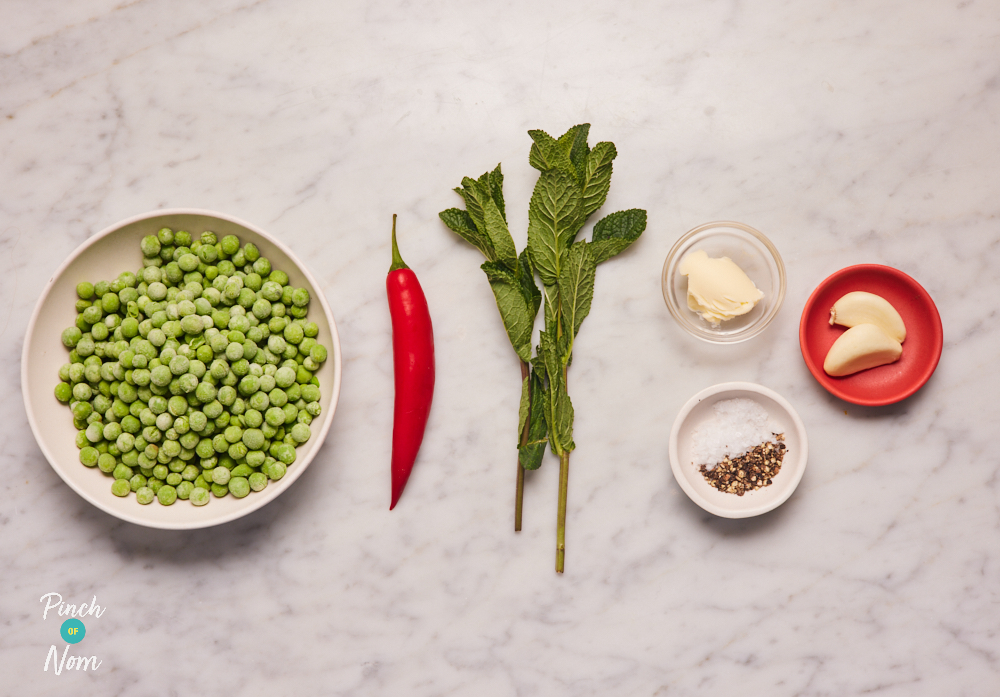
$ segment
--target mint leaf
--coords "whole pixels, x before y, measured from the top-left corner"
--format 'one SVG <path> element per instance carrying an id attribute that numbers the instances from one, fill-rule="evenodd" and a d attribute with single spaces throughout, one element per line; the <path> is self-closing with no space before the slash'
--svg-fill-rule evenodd
<path id="1" fill-rule="evenodd" d="M 563 331 L 570 335 L 568 351 L 572 352 L 572 341 L 590 310 L 593 297 L 596 267 L 596 263 L 589 249 L 589 245 L 584 242 L 578 242 L 570 247 L 560 275 L 558 284 L 559 288 Z M 567 354 L 563 359 L 564 363 L 568 361 L 569 357 Z"/>
<path id="2" fill-rule="evenodd" d="M 532 318 L 536 317 L 541 304 L 541 294 L 535 282 L 533 269 L 528 254 L 527 248 L 524 249 L 518 257 L 518 266 L 517 275 L 521 288 L 522 294 L 528 304 Z"/>
<path id="3" fill-rule="evenodd" d="M 568 153 L 570 161 L 574 168 L 574 174 L 579 183 L 585 170 L 587 156 L 590 151 L 587 141 L 591 124 L 580 124 L 569 129 L 559 140 L 560 145 L 564 147 Z"/>
<path id="4" fill-rule="evenodd" d="M 573 407 L 566 391 L 560 354 L 557 340 L 547 332 L 541 332 L 538 351 L 547 379 L 547 384 L 543 392 L 545 404 L 545 418 L 548 425 L 549 446 L 555 454 L 560 455 L 574 448 L 572 441 Z"/>
<path id="5" fill-rule="evenodd" d="M 642 234 L 647 224 L 647 215 L 645 210 L 639 209 L 630 209 L 610 214 L 596 223 L 594 229 L 590 246 L 596 263 L 600 263 L 616 255 L 628 247 Z"/>
<path id="6" fill-rule="evenodd" d="M 515 274 L 504 263 L 487 261 L 481 266 L 489 281 L 506 331 L 514 349 L 522 361 L 529 362 L 531 355 L 531 337 L 535 315 L 530 312 L 530 306 L 523 294 L 521 284 Z"/>
<path id="7" fill-rule="evenodd" d="M 545 132 L 540 130 L 532 130 L 527 132 L 534 142 L 529 153 L 529 164 L 540 171 L 545 172 L 556 170 L 563 171 L 576 179 L 578 174 L 570 159 L 571 144 L 565 144 L 553 138 Z"/>
<path id="8" fill-rule="evenodd" d="M 485 231 L 495 251 L 497 259 L 506 264 L 512 270 L 516 269 L 517 252 L 511 235 L 502 214 L 492 197 L 485 196 L 483 200 Z"/>
<path id="9" fill-rule="evenodd" d="M 583 172 L 582 184 L 583 215 L 584 219 L 601 207 L 605 202 L 609 190 L 612 173 L 612 165 L 617 153 L 614 144 L 609 142 L 600 142 L 587 155 L 585 168 Z"/>
<path id="10" fill-rule="evenodd" d="M 496 256 L 492 244 L 487 236 L 476 229 L 475 223 L 466 211 L 456 208 L 451 208 L 439 213 L 439 216 L 449 229 L 480 250 L 488 260 L 495 260 Z"/>
<path id="11" fill-rule="evenodd" d="M 467 212 L 473 221 L 477 229 L 484 234 L 486 233 L 486 227 L 484 217 L 484 200 L 491 198 L 485 194 L 479 182 L 468 177 L 464 177 L 462 181 L 462 186 L 455 189 L 463 198 L 465 202 Z"/>
<path id="12" fill-rule="evenodd" d="M 497 207 L 505 223 L 506 223 L 505 205 L 502 191 L 503 181 L 503 177 L 499 163 L 496 168 L 488 174 L 488 187 L 490 195 Z"/>
<path id="13" fill-rule="evenodd" d="M 532 371 L 529 377 L 525 379 L 522 391 L 522 405 L 525 419 L 530 418 L 529 430 L 527 443 L 519 448 L 518 458 L 522 467 L 527 470 L 534 470 L 540 467 L 548 439 L 545 415 L 544 389 L 541 378 L 537 371 Z M 523 433 L 525 423 L 522 419 L 519 434 Z M 530 411 L 527 404 L 530 403 Z"/>
<path id="14" fill-rule="evenodd" d="M 543 286 L 545 299 L 544 308 L 544 319 L 545 329 L 553 337 L 558 336 L 560 330 L 559 317 L 559 290 L 557 285 Z"/>
<path id="15" fill-rule="evenodd" d="M 529 204 L 528 249 L 531 261 L 545 285 L 554 285 L 558 280 L 562 257 L 579 228 L 581 195 L 572 177 L 559 170 L 550 170 L 542 173 L 537 182 Z"/>

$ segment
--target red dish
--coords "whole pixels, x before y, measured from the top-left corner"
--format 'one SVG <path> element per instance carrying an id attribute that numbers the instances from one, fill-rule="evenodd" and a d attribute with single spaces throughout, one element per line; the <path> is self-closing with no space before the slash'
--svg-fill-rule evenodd
<path id="1" fill-rule="evenodd" d="M 881 406 L 896 403 L 912 395 L 924 385 L 933 373 L 939 361 L 943 344 L 943 328 L 938 310 L 928 292 L 908 275 L 894 268 L 873 264 L 860 264 L 841 269 L 823 281 L 807 301 L 802 314 L 799 333 L 801 351 L 807 367 L 818 382 L 832 394 L 846 401 L 863 406 Z M 844 377 L 831 377 L 824 372 L 823 364 L 829 348 L 846 328 L 829 324 L 830 309 L 839 298 L 850 291 L 865 291 L 879 295 L 892 304 L 902 317 L 907 333 L 901 358 L 894 363 L 870 369 Z"/>

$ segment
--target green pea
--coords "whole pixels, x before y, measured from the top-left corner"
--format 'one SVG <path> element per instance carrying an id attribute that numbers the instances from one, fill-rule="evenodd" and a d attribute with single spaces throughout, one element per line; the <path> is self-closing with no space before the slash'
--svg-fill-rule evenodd
<path id="1" fill-rule="evenodd" d="M 191 491 L 189 495 L 189 499 L 194 506 L 203 506 L 209 503 L 210 497 L 208 489 L 200 486 L 195 486 Z"/>
<path id="2" fill-rule="evenodd" d="M 92 298 L 95 292 L 94 285 L 86 281 L 82 281 L 76 287 L 76 291 L 79 298 L 86 300 Z"/>
<path id="3" fill-rule="evenodd" d="M 136 498 L 137 502 L 143 505 L 148 505 L 156 498 L 156 494 L 153 489 L 148 486 L 143 486 L 136 490 Z"/>
<path id="4" fill-rule="evenodd" d="M 303 423 L 297 423 L 292 426 L 291 431 L 292 438 L 298 443 L 305 443 L 311 438 L 311 432 L 308 426 Z"/>
<path id="5" fill-rule="evenodd" d="M 73 396 L 73 387 L 67 382 L 60 382 L 55 389 L 55 396 L 57 400 L 63 403 L 68 403 Z"/>
<path id="6" fill-rule="evenodd" d="M 80 462 L 87 467 L 93 467 L 98 464 L 99 454 L 95 447 L 88 446 L 81 449 L 79 455 Z"/>
<path id="7" fill-rule="evenodd" d="M 167 484 L 160 487 L 156 494 L 158 500 L 161 505 L 168 506 L 173 504 L 177 498 L 177 492 L 174 486 Z"/>
<path id="8" fill-rule="evenodd" d="M 246 496 L 250 493 L 248 478 L 241 476 L 231 478 L 228 484 L 229 492 L 236 498 L 242 498 Z"/>
<path id="9" fill-rule="evenodd" d="M 263 490 L 267 486 L 268 480 L 267 475 L 261 472 L 255 472 L 249 475 L 248 480 L 249 487 L 254 491 L 258 492 Z"/>
<path id="10" fill-rule="evenodd" d="M 322 344 L 316 344 L 310 351 L 310 358 L 318 364 L 321 364 L 327 360 L 328 354 L 327 350 Z"/>
<path id="11" fill-rule="evenodd" d="M 131 491 L 136 492 L 141 488 L 145 487 L 147 482 L 147 478 L 140 473 L 136 473 L 129 480 Z"/>
<path id="12" fill-rule="evenodd" d="M 269 466 L 265 465 L 267 469 L 266 473 L 269 479 L 276 481 L 281 479 L 286 474 L 287 468 L 283 461 L 278 460 L 270 464 Z"/>
<path id="13" fill-rule="evenodd" d="M 112 485 L 111 490 L 114 495 L 120 497 L 126 497 L 132 490 L 129 481 L 126 479 L 116 479 Z"/>

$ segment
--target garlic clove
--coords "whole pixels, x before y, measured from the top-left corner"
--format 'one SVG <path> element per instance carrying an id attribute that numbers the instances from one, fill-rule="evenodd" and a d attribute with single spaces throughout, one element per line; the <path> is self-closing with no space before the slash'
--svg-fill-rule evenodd
<path id="1" fill-rule="evenodd" d="M 838 377 L 849 375 L 860 371 L 894 362 L 900 358 L 902 351 L 901 344 L 882 330 L 879 326 L 869 323 L 862 323 L 851 327 L 840 336 L 831 347 L 824 362 L 824 370 L 829 376 Z"/>
<path id="2" fill-rule="evenodd" d="M 894 307 L 886 300 L 880 296 L 871 293 L 860 291 L 854 291 L 846 294 L 835 303 L 830 312 L 830 325 L 837 324 L 851 328 L 865 323 L 877 326 L 888 336 L 901 344 L 906 338 L 906 329 L 901 317 Z"/>

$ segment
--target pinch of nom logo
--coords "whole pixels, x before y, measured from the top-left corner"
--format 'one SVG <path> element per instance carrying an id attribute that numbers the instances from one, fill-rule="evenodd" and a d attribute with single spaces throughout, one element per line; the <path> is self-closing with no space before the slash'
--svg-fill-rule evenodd
<path id="1" fill-rule="evenodd" d="M 54 610 L 54 617 L 68 617 L 60 625 L 60 636 L 67 643 L 60 656 L 56 644 L 51 645 L 46 658 L 43 670 L 47 673 L 51 661 L 54 675 L 61 675 L 63 670 L 95 670 L 103 663 L 95 656 L 86 657 L 67 654 L 71 645 L 78 644 L 85 636 L 87 630 L 81 618 L 88 617 L 100 618 L 106 610 L 97 604 L 95 595 L 90 603 L 85 602 L 79 605 L 64 603 L 61 594 L 52 592 L 42 596 L 39 602 L 44 603 L 43 620 L 47 619 L 49 612 Z"/>

